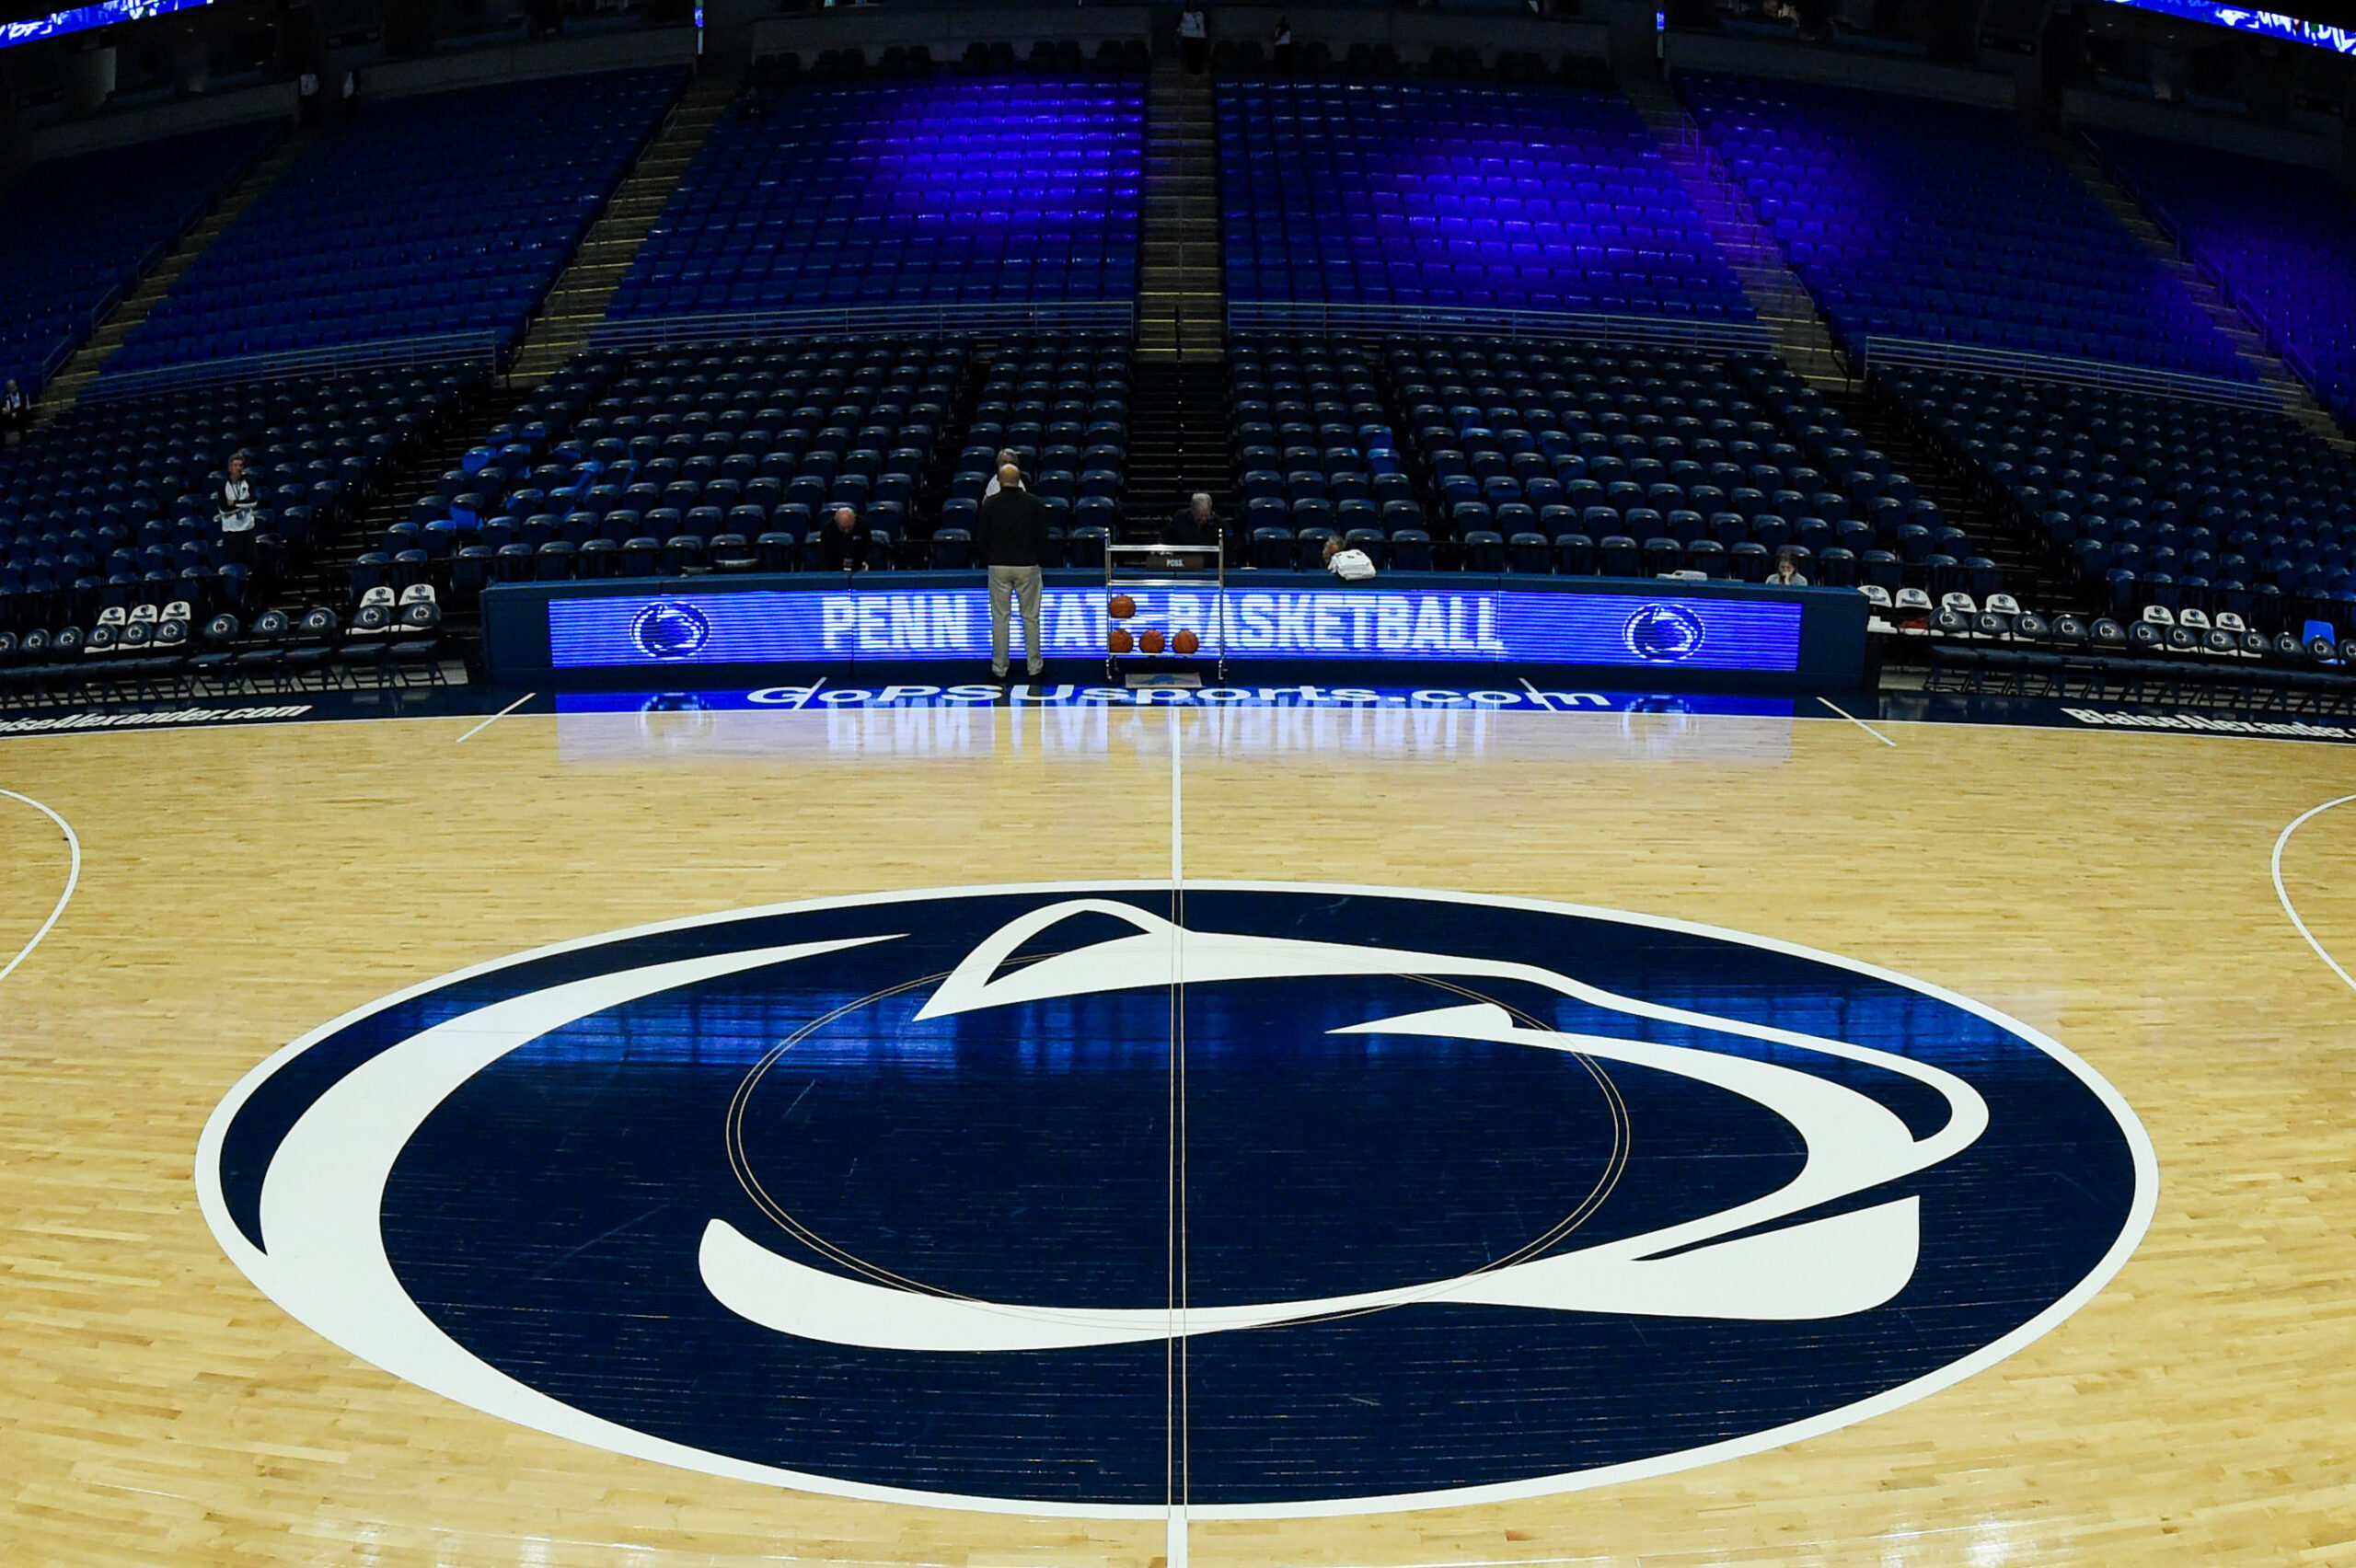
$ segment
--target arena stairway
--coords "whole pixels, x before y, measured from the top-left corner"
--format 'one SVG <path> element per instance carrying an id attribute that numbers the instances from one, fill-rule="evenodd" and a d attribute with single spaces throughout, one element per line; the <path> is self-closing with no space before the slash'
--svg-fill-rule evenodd
<path id="1" fill-rule="evenodd" d="M 603 320 L 618 289 L 681 179 L 741 86 L 739 75 L 724 73 L 705 76 L 691 85 L 612 195 L 563 272 L 557 278 L 518 351 L 510 374 L 520 385 L 536 386 L 586 346 L 592 330 Z"/>
<path id="2" fill-rule="evenodd" d="M 1772 236 L 1761 223 L 1739 184 L 1730 176 L 1676 94 L 1658 77 L 1640 70 L 1621 84 L 1623 92 L 1651 132 L 1666 163 L 1674 171 L 1784 360 L 1821 391 L 1845 385 L 1846 378 L 1825 320 Z"/>
<path id="3" fill-rule="evenodd" d="M 1138 307 L 1138 361 L 1140 368 L 1161 362 L 1217 360 L 1221 356 L 1225 328 L 1216 110 L 1211 76 L 1187 75 L 1176 60 L 1161 60 L 1153 65 L 1148 86 L 1148 137 Z"/>
<path id="4" fill-rule="evenodd" d="M 324 605 L 347 613 L 352 606 L 352 566 L 360 555 L 378 548 L 390 525 L 409 517 L 414 502 L 434 490 L 444 471 L 457 467 L 465 453 L 526 397 L 520 384 L 506 385 L 495 381 L 465 399 L 405 458 L 398 458 L 359 513 L 330 536 L 316 538 L 303 559 L 293 563 L 273 594 L 272 605 L 297 616 L 309 606 Z"/>
<path id="5" fill-rule="evenodd" d="M 212 243 L 318 139 L 318 130 L 304 130 L 291 135 L 258 162 L 204 218 L 191 229 L 98 326 L 45 388 L 35 416 L 44 425 L 70 409 L 82 391 L 99 375 L 104 365 Z"/>
<path id="6" fill-rule="evenodd" d="M 2141 206 L 2085 146 L 2073 139 L 2057 139 L 2052 144 L 2057 155 L 2135 237 L 2173 274 L 2287 411 L 2303 427 L 2341 452 L 2356 452 L 2356 444 L 2340 432 L 2332 418 L 2198 265 L 2186 259 L 2172 236 L 2143 212 Z"/>
<path id="7" fill-rule="evenodd" d="M 1225 371 L 1220 364 L 1199 357 L 1149 357 L 1141 348 L 1132 367 L 1126 459 L 1123 481 L 1124 524 L 1130 530 L 1159 528 L 1195 490 L 1210 492 L 1222 517 L 1231 515 L 1235 502 Z"/>
<path id="8" fill-rule="evenodd" d="M 1937 503 L 1945 519 L 1966 532 L 1976 548 L 1996 563 L 2004 577 L 2004 592 L 2041 613 L 2093 613 L 2094 604 L 2073 576 L 2069 564 L 2008 505 L 1993 502 L 1975 481 L 1968 464 L 1936 435 L 1917 426 L 1907 409 L 1885 390 L 1871 385 L 1846 391 L 1833 390 L 1825 395 L 1865 440 L 1914 482 L 1918 494 Z"/>

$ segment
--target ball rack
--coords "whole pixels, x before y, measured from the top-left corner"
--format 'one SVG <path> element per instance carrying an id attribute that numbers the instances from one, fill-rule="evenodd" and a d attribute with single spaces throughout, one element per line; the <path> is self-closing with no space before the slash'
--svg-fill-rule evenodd
<path id="1" fill-rule="evenodd" d="M 1228 637 L 1225 564 L 1223 545 L 1109 544 L 1104 548 L 1106 605 L 1114 594 L 1132 589 L 1208 588 L 1211 595 L 1211 617 L 1201 634 L 1208 646 L 1192 657 L 1210 656 L 1217 681 L 1225 683 Z M 1173 671 L 1123 673 L 1124 658 L 1163 662 L 1182 657 L 1167 648 L 1160 654 L 1115 654 L 1107 646 L 1106 667 L 1107 683 L 1121 682 L 1130 686 L 1199 686 L 1199 675 Z"/>

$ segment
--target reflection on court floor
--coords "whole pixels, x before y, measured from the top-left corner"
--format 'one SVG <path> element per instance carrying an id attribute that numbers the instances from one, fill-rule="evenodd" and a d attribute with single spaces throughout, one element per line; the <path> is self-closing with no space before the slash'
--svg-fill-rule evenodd
<path id="1" fill-rule="evenodd" d="M 737 695 L 691 694 L 559 698 L 559 755 L 570 764 L 676 757 L 829 755 L 841 758 L 1007 755 L 1105 757 L 1116 748 L 1153 757 L 1166 754 L 1174 717 L 1181 747 L 1191 756 L 1243 760 L 1319 754 L 1462 759 L 1657 760 L 1771 766 L 1789 756 L 1793 720 L 1788 700 L 1696 698 L 1614 698 L 1600 694 L 1544 694 L 1553 704 L 1541 709 L 1527 693 L 1512 704 L 1475 699 L 1513 693 L 1401 693 L 1402 701 L 1299 701 L 1297 688 L 1273 688 L 1297 700 L 1225 704 L 1045 702 L 997 707 L 930 696 L 890 701 L 855 688 L 842 696 L 868 699 L 767 708 Z M 1591 698 L 1596 706 L 1563 707 L 1571 697 Z"/>

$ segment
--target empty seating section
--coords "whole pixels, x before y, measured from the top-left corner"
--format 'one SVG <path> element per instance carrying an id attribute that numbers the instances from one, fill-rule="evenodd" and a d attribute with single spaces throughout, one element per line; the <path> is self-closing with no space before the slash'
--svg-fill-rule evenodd
<path id="1" fill-rule="evenodd" d="M 16 628 L 66 624 L 109 607 L 186 602 L 200 611 L 236 606 L 267 586 L 278 563 L 355 508 L 391 464 L 433 429 L 456 403 L 466 382 L 457 372 L 405 370 L 341 378 L 294 378 L 268 385 L 80 402 L 55 422 L 0 455 L 0 625 Z M 229 549 L 215 517 L 226 460 L 245 453 L 257 502 L 259 540 L 250 551 Z"/>
<path id="2" fill-rule="evenodd" d="M 1996 503 L 2013 507 L 2078 568 L 2107 610 L 2124 614 L 2148 605 L 2232 612 L 2267 631 L 2298 631 L 2302 606 L 2338 605 L 2324 617 L 2349 620 L 2347 601 L 2356 596 L 2356 460 L 2329 449 L 2282 414 L 2106 389 L 2036 384 L 1987 376 L 1904 371 L 1886 374 L 1885 384 L 1930 428 L 1969 459 Z"/>
<path id="3" fill-rule="evenodd" d="M 1102 545 L 1118 535 L 1130 378 L 1130 346 L 1126 338 L 1050 334 L 1006 345 L 993 357 L 976 400 L 940 519 L 944 530 L 970 530 L 999 451 L 1011 451 L 1034 490 L 1051 510 L 1051 527 L 1071 537 L 1074 565 L 1100 562 Z"/>
<path id="4" fill-rule="evenodd" d="M 1771 356 L 1704 353 L 1571 341 L 1537 344 L 1469 339 L 1395 339 L 1371 349 L 1346 340 L 1271 335 L 1231 344 L 1238 484 L 1254 565 L 1314 564 L 1330 532 L 1394 568 L 1650 575 L 1679 571 L 1758 582 L 1785 548 L 1812 580 L 1984 594 L 2002 586 L 1993 564 L 1793 372 Z"/>
<path id="5" fill-rule="evenodd" d="M 1369 529 L 1407 549 L 1420 542 L 1429 553 L 1427 518 L 1398 458 L 1396 436 L 1381 387 L 1380 363 L 1358 345 L 1341 339 L 1240 336 L 1229 345 L 1237 488 L 1252 566 L 1317 566 L 1325 538 L 1338 532 L 1367 545 Z"/>
<path id="6" fill-rule="evenodd" d="M 1613 93 L 1444 81 L 1242 80 L 1220 83 L 1218 98 L 1227 287 L 1231 300 L 1356 306 L 1627 314 L 1716 321 L 1751 319 L 1753 313 L 1681 187 L 1627 101 Z"/>
<path id="7" fill-rule="evenodd" d="M 451 332 L 479 332 L 513 342 L 631 160 L 678 96 L 686 73 L 666 69 L 614 73 L 453 92 L 373 105 L 312 146 L 225 229 L 110 361 L 108 373 Z"/>
<path id="8" fill-rule="evenodd" d="M 2356 207 L 2326 173 L 2104 131 L 2095 138 L 2098 155 L 2151 213 L 2170 229 L 2188 258 L 2200 266 L 2315 389 L 2345 426 L 2356 430 Z"/>
<path id="9" fill-rule="evenodd" d="M 739 99 L 702 148 L 621 285 L 611 314 L 636 317 L 918 306 L 1126 301 L 1135 295 L 1143 156 L 1143 90 L 1135 75 L 1110 75 L 982 78 L 938 75 L 912 81 L 755 90 Z"/>
<path id="10" fill-rule="evenodd" d="M 1432 344 L 1392 348 L 1388 365 L 1413 443 L 1428 473 L 1443 530 L 1464 541 L 1485 534 L 1525 569 L 1535 569 L 1542 545 L 1552 550 L 1556 569 L 1626 575 L 1683 571 L 1757 581 L 1787 548 L 1812 581 L 1984 593 L 2001 586 L 1993 564 L 1787 366 L 1767 355 L 1704 355 L 1616 346 Z"/>
<path id="11" fill-rule="evenodd" d="M 196 222 L 283 132 L 280 121 L 203 132 L 37 164 L 0 199 L 0 373 L 31 390 L 88 334 L 99 314 L 174 238 Z"/>
<path id="12" fill-rule="evenodd" d="M 1881 336 L 2119 363 L 2200 375 L 2248 379 L 2253 375 L 2183 287 L 2055 156 L 2037 144 L 2016 117 L 1981 109 L 1813 85 L 1680 73 L 1674 83 L 1703 130 L 1840 334 L 1849 342 Z"/>
<path id="13" fill-rule="evenodd" d="M 719 566 L 795 570 L 820 512 L 846 502 L 892 548 L 907 535 L 964 379 L 967 351 L 956 343 L 878 340 L 829 346 L 772 345 L 585 356 L 552 378 L 464 457 L 359 566 L 367 582 L 401 581 L 403 561 L 466 593 L 490 581 L 677 573 Z"/>

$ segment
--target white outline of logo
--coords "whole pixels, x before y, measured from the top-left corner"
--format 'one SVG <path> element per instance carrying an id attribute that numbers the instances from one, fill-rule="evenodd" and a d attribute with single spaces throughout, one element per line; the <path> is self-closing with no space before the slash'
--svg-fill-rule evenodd
<path id="1" fill-rule="evenodd" d="M 660 661 L 691 661 L 710 640 L 710 628 L 708 617 L 694 606 L 676 600 L 664 599 L 644 606 L 632 619 L 629 633 L 633 646 L 649 658 Z M 677 615 L 685 617 L 696 629 L 690 646 L 676 651 L 659 649 L 650 644 L 645 635 L 649 623 L 664 615 Z"/>
<path id="2" fill-rule="evenodd" d="M 1161 1518 L 1167 1505 L 1080 1504 L 966 1495 L 870 1484 L 752 1463 L 652 1435 L 568 1405 L 485 1363 L 456 1343 L 401 1290 L 385 1251 L 379 1216 L 386 1178 L 414 1130 L 455 1087 L 509 1051 L 572 1018 L 701 980 L 889 939 L 860 938 L 727 952 L 588 977 L 489 1005 L 410 1037 L 345 1077 L 308 1106 L 272 1154 L 272 1168 L 290 1152 L 313 1173 L 340 1167 L 343 1180 L 265 1180 L 265 1229 L 281 1239 L 270 1254 L 252 1246 L 229 1215 L 217 1168 L 229 1125 L 260 1086 L 312 1046 L 386 1008 L 514 965 L 645 936 L 773 916 L 987 895 L 1091 894 L 1168 892 L 1166 881 L 931 888 L 756 906 L 603 933 L 491 961 L 397 992 L 329 1022 L 274 1054 L 242 1078 L 216 1107 L 201 1137 L 195 1175 L 203 1215 L 230 1260 L 283 1309 L 329 1340 L 395 1376 L 502 1419 L 606 1450 L 723 1477 L 871 1501 L 1036 1516 Z M 1714 940 L 1812 961 L 1916 991 L 1986 1020 L 2050 1055 L 2081 1080 L 2112 1115 L 2131 1150 L 2136 1186 L 2124 1224 L 2098 1263 L 2066 1294 L 2006 1335 L 1908 1383 L 1791 1424 L 1623 1464 L 1512 1482 L 1365 1498 L 1189 1508 L 1199 1519 L 1320 1516 L 1461 1505 L 1550 1495 L 1672 1473 L 1784 1446 L 1893 1411 L 1992 1366 L 2049 1332 L 2098 1294 L 2134 1252 L 2155 1213 L 2159 1174 L 2149 1136 L 2117 1090 L 2065 1047 L 2026 1024 L 1956 993 L 1869 964 L 1780 940 L 1659 917 L 1548 901 L 1347 884 L 1188 881 L 1188 890 L 1347 895 L 1481 906 L 1597 919 Z M 313 1113 L 340 1096 L 373 1101 L 365 1124 Z"/>
<path id="3" fill-rule="evenodd" d="M 1706 639 L 1706 628 L 1700 617 L 1682 605 L 1665 602 L 1650 602 L 1634 612 L 1623 625 L 1621 640 L 1631 652 L 1649 664 L 1680 663 L 1701 652 Z M 1690 632 L 1690 640 L 1681 650 L 1672 652 L 1652 651 L 1640 644 L 1637 638 L 1637 627 L 1657 618 L 1672 620 Z"/>

